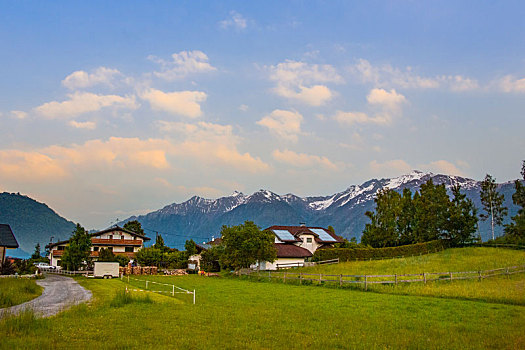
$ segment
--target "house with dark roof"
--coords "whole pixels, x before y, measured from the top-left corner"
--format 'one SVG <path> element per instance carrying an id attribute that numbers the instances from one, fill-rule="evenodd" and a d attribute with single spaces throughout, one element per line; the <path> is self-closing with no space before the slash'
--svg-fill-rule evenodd
<path id="1" fill-rule="evenodd" d="M 15 249 L 19 247 L 19 245 L 12 231 L 10 226 L 7 224 L 0 224 L 0 267 L 3 266 L 6 256 L 6 249 Z"/>
<path id="2" fill-rule="evenodd" d="M 281 268 L 296 266 L 304 266 L 304 263 L 312 257 L 314 252 L 320 248 L 327 248 L 332 247 L 336 243 L 342 243 L 343 239 L 327 229 L 320 227 L 309 227 L 302 224 L 298 226 L 272 226 L 265 229 L 274 233 L 275 237 L 274 245 L 277 251 L 277 257 L 274 263 L 266 262 L 260 262 L 260 268 L 264 270 L 275 270 Z"/>
<path id="3" fill-rule="evenodd" d="M 93 260 L 97 260 L 100 249 L 110 249 L 116 255 L 123 255 L 133 259 L 135 253 L 144 247 L 144 242 L 150 240 L 150 238 L 125 229 L 118 226 L 115 226 L 108 229 L 90 234 L 92 244 L 90 256 Z M 69 244 L 69 240 L 66 240 L 46 245 L 46 249 L 50 250 L 50 262 L 51 266 L 61 266 L 61 259 L 67 245 Z"/>
<path id="4" fill-rule="evenodd" d="M 202 244 L 196 243 L 197 254 L 195 254 L 189 257 L 188 260 L 189 261 L 188 268 L 192 270 L 200 270 L 200 266 L 201 254 L 203 251 L 207 251 L 209 249 L 214 246 L 217 246 L 222 244 L 222 239 L 220 238 L 213 238 L 211 241 L 207 242 L 203 242 Z"/>

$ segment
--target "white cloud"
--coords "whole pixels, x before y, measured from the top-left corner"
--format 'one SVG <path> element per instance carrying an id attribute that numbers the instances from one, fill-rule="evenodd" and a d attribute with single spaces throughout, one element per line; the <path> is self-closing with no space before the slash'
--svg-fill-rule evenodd
<path id="1" fill-rule="evenodd" d="M 279 96 L 294 100 L 313 106 L 321 106 L 333 98 L 334 94 L 326 85 L 319 83 L 343 83 L 342 77 L 338 75 L 334 67 L 330 65 L 325 65 L 309 64 L 302 62 L 288 60 L 273 66 L 269 66 L 270 76 L 270 80 L 275 81 L 278 85 L 272 90 Z"/>
<path id="2" fill-rule="evenodd" d="M 241 104 L 238 108 L 240 111 L 245 112 L 249 110 L 249 106 L 245 105 L 246 104 Z"/>
<path id="3" fill-rule="evenodd" d="M 406 161 L 399 159 L 395 160 L 391 160 L 380 164 L 377 160 L 370 161 L 369 165 L 370 168 L 373 174 L 379 174 L 382 176 L 396 176 L 409 173 L 413 169 Z"/>
<path id="4" fill-rule="evenodd" d="M 191 91 L 169 92 L 168 93 L 154 89 L 149 89 L 140 95 L 141 98 L 147 100 L 155 111 L 156 110 L 166 111 L 173 114 L 185 116 L 192 118 L 200 117 L 202 114 L 200 103 L 204 102 L 207 97 L 206 93 L 198 91 Z"/>
<path id="5" fill-rule="evenodd" d="M 278 110 L 274 110 L 274 111 L 257 122 L 257 124 L 268 128 L 271 132 L 280 137 L 294 142 L 298 141 L 298 135 L 301 134 L 301 123 L 303 119 L 302 115 L 296 111 Z"/>
<path id="6" fill-rule="evenodd" d="M 93 93 L 77 92 L 72 94 L 68 94 L 68 100 L 61 102 L 55 101 L 49 102 L 35 108 L 35 111 L 45 117 L 50 119 L 69 118 L 90 112 L 95 112 L 107 107 L 130 109 L 136 109 L 140 106 L 136 101 L 135 96 L 102 95 L 93 94 Z"/>
<path id="7" fill-rule="evenodd" d="M 508 75 L 504 77 L 495 82 L 497 86 L 498 86 L 501 91 L 509 93 L 525 93 L 525 78 L 519 79 L 515 77 L 512 75 Z"/>
<path id="8" fill-rule="evenodd" d="M 286 149 L 285 151 L 276 150 L 272 153 L 273 157 L 278 161 L 295 167 L 308 168 L 316 167 L 321 166 L 328 169 L 333 170 L 337 170 L 338 166 L 324 156 L 320 156 L 303 153 L 298 153 Z"/>
<path id="9" fill-rule="evenodd" d="M 372 89 L 367 97 L 367 101 L 370 106 L 375 106 L 379 107 L 379 112 L 372 115 L 363 112 L 355 111 L 347 112 L 341 111 L 337 111 L 333 118 L 341 124 L 351 125 L 356 124 L 365 124 L 388 125 L 392 123 L 394 117 L 401 113 L 401 106 L 407 102 L 406 98 L 402 95 L 398 93 L 393 89 L 389 91 L 382 89 Z"/>
<path id="10" fill-rule="evenodd" d="M 435 173 L 439 173 L 449 175 L 453 175 L 466 176 L 457 166 L 450 162 L 445 160 L 437 160 L 439 161 L 434 161 L 428 164 L 421 164 L 418 168 Z"/>
<path id="11" fill-rule="evenodd" d="M 96 127 L 96 123 L 91 121 L 82 122 L 78 122 L 73 120 L 69 122 L 69 125 L 75 128 L 81 129 L 94 130 Z"/>
<path id="12" fill-rule="evenodd" d="M 72 90 L 77 89 L 85 88 L 101 84 L 113 87 L 113 81 L 115 77 L 121 75 L 121 74 L 117 69 L 113 69 L 104 67 L 99 67 L 91 73 L 82 70 L 76 71 L 67 76 L 62 82 L 64 86 Z"/>
<path id="13" fill-rule="evenodd" d="M 20 120 L 27 118 L 28 115 L 29 114 L 23 111 L 14 110 L 10 112 L 13 117 L 17 119 L 22 119 Z"/>
<path id="14" fill-rule="evenodd" d="M 396 87 L 418 89 L 426 89 L 447 88 L 453 91 L 465 91 L 477 89 L 479 88 L 478 82 L 473 79 L 459 75 L 440 75 L 432 77 L 425 77 L 414 73 L 412 68 L 408 67 L 404 70 L 393 67 L 389 64 L 379 65 L 375 66 L 365 59 L 359 59 L 356 64 L 350 67 L 350 72 L 359 77 L 362 82 L 375 84 L 375 86 L 387 88 Z"/>
<path id="15" fill-rule="evenodd" d="M 245 18 L 240 14 L 235 11 L 230 11 L 230 18 L 224 20 L 219 22 L 219 24 L 223 29 L 234 28 L 238 30 L 242 30 L 247 28 L 247 22 Z"/>
<path id="16" fill-rule="evenodd" d="M 37 152 L 28 152 L 17 150 L 0 150 L 0 178 L 4 181 L 11 180 L 22 181 L 32 183 L 38 183 L 44 181 L 54 181 L 59 180 L 67 176 L 66 170 L 60 165 L 59 161 L 45 154 Z"/>
<path id="17" fill-rule="evenodd" d="M 204 52 L 197 50 L 192 51 L 180 51 L 182 52 L 172 54 L 172 61 L 165 61 L 165 60 L 152 55 L 147 58 L 160 65 L 161 65 L 161 72 L 154 72 L 154 75 L 160 78 L 170 81 L 183 78 L 190 74 L 211 72 L 217 70 L 208 61 L 208 57 Z"/>

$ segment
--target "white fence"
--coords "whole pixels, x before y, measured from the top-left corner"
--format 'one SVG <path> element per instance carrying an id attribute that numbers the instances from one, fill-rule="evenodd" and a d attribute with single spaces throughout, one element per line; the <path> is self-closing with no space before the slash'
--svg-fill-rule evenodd
<path id="1" fill-rule="evenodd" d="M 525 272 L 525 265 L 512 266 L 488 270 L 467 271 L 455 272 L 428 272 L 408 274 L 378 275 L 374 274 L 366 275 L 349 275 L 339 274 L 335 275 L 325 274 L 311 274 L 299 272 L 259 271 L 260 272 L 242 271 L 239 274 L 253 277 L 273 279 L 285 283 L 288 281 L 297 281 L 301 284 L 323 284 L 328 283 L 337 284 L 341 287 L 344 285 L 362 285 L 366 291 L 370 284 L 388 284 L 411 283 L 418 282 L 425 283 L 433 281 L 447 281 L 470 279 L 476 279 L 480 280 L 500 275 L 510 275 Z"/>
<path id="2" fill-rule="evenodd" d="M 127 276 L 121 275 L 121 281 L 125 282 L 131 286 L 138 288 L 142 288 L 142 285 L 144 285 L 144 289 L 134 289 L 134 291 L 147 291 L 157 293 L 166 293 L 175 296 L 175 294 L 188 294 L 192 295 L 193 303 L 194 305 L 196 301 L 195 294 L 195 290 L 191 291 L 185 289 L 172 284 L 162 283 L 150 280 L 133 278 L 128 275 Z M 139 284 L 139 287 L 133 286 L 132 282 L 135 282 L 135 284 Z"/>

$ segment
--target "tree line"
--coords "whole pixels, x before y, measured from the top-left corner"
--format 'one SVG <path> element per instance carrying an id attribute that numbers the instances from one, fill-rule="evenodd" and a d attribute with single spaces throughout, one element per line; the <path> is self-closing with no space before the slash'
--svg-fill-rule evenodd
<path id="1" fill-rule="evenodd" d="M 391 189 L 380 190 L 374 200 L 376 205 L 375 212 L 368 211 L 364 214 L 370 219 L 363 232 L 361 243 L 373 247 L 389 247 L 430 241 L 440 239 L 448 241 L 452 246 L 456 246 L 482 239 L 475 234 L 478 230 L 478 211 L 471 200 L 462 192 L 459 184 L 455 184 L 451 188 L 452 197 L 448 196 L 445 184 L 435 185 L 431 178 L 414 193 L 406 187 L 401 194 Z M 503 224 L 503 220 L 509 210 L 503 206 L 504 198 L 503 194 L 498 193 L 496 181 L 492 176 L 487 174 L 481 185 L 480 198 L 484 211 L 479 216 L 482 221 L 490 219 L 491 225 L 492 237 L 494 241 L 494 227 Z M 516 216 L 512 217 L 510 224 L 505 225 L 505 237 L 499 240 L 510 240 L 514 242 L 525 241 L 525 187 L 521 179 L 515 181 L 515 192 L 513 196 L 513 202 L 520 207 Z M 525 181 L 525 161 L 523 161 L 521 175 Z"/>

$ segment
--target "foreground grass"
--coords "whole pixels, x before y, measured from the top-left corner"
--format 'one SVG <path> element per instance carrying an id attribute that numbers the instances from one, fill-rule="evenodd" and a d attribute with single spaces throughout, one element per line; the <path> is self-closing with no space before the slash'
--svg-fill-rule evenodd
<path id="1" fill-rule="evenodd" d="M 35 298 L 42 294 L 42 287 L 36 284 L 36 280 L 24 278 L 0 278 L 0 308 L 8 307 L 20 304 Z"/>
<path id="2" fill-rule="evenodd" d="M 39 323 L 37 328 L 26 327 L 21 331 L 7 332 L 5 323 L 0 323 L 1 348 L 83 348 L 96 347 L 122 349 L 149 348 L 213 349 L 218 348 L 236 349 L 283 348 L 297 349 L 310 348 L 342 348 L 396 348 L 455 349 L 476 348 L 520 349 L 525 347 L 525 307 L 459 300 L 382 294 L 350 290 L 251 282 L 233 279 L 211 278 L 196 276 L 172 277 L 147 277 L 192 290 L 197 290 L 197 304 L 192 306 L 188 295 L 180 294 L 176 298 L 150 293 L 151 303 L 133 302 L 116 307 L 110 306 L 116 295 L 126 287 L 120 280 L 79 279 L 80 283 L 92 290 L 95 298 L 89 306 L 81 305 L 50 319 L 33 321 Z M 145 292 L 135 292 L 138 297 Z"/>

